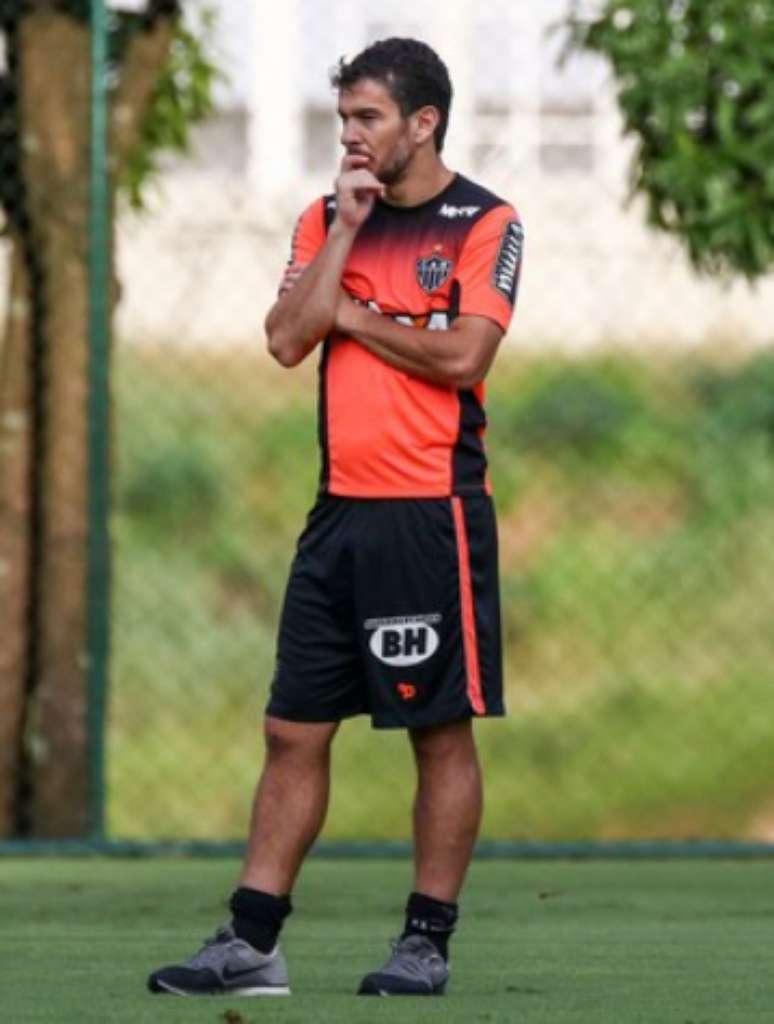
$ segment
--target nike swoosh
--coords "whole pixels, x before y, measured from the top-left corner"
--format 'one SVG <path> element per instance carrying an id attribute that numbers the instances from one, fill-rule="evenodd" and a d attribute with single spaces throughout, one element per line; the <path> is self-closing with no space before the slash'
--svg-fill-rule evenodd
<path id="1" fill-rule="evenodd" d="M 245 976 L 249 974 L 253 974 L 257 969 L 256 967 L 244 968 L 246 969 L 233 970 L 226 966 L 225 966 L 222 972 L 223 979 L 228 981 L 237 979 Z"/>

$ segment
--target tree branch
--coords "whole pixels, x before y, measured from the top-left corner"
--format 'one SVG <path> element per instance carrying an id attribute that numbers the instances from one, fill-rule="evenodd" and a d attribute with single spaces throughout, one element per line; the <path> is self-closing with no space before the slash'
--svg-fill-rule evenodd
<path id="1" fill-rule="evenodd" d="M 113 99 L 111 111 L 110 167 L 115 177 L 121 174 L 131 150 L 137 143 L 145 114 L 162 70 L 168 57 L 180 6 L 177 0 L 151 0 L 146 17 L 148 22 L 144 30 L 133 33 L 127 45 L 121 67 L 119 84 Z"/>
<path id="2" fill-rule="evenodd" d="M 143 23 L 148 27 L 153 26 L 159 19 L 166 18 L 175 18 L 181 14 L 182 10 L 182 5 L 180 0 L 148 0 L 147 8 L 143 18 Z"/>

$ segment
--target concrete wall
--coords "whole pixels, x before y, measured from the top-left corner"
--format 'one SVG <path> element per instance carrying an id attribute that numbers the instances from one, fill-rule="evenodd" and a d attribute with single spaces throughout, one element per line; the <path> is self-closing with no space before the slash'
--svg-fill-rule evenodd
<path id="1" fill-rule="evenodd" d="M 217 1 L 222 14 L 216 46 L 230 79 L 220 88 L 218 117 L 198 131 L 191 158 L 167 160 L 165 178 L 150 196 L 150 213 L 140 216 L 124 211 L 118 226 L 119 267 L 123 288 L 117 331 L 126 341 L 215 346 L 262 343 L 262 321 L 282 269 L 295 216 L 315 196 L 330 189 L 338 158 L 335 103 L 326 74 L 341 53 L 352 55 L 371 39 L 390 34 L 416 34 L 436 46 L 449 64 L 456 90 L 446 157 L 450 164 L 515 202 L 525 221 L 527 240 L 520 306 L 509 341 L 523 347 L 559 346 L 575 350 L 609 343 L 633 345 L 668 344 L 691 345 L 718 338 L 742 346 L 767 344 L 774 310 L 774 283 L 756 289 L 696 280 L 677 244 L 644 228 L 642 204 L 625 205 L 630 144 L 623 141 L 610 77 L 604 63 L 587 59 L 556 66 L 562 37 L 546 30 L 566 9 L 568 0 L 489 0 L 484 6 L 471 0 L 384 0 L 378 7 L 353 0 Z"/>
<path id="2" fill-rule="evenodd" d="M 597 177 L 568 176 L 550 181 L 531 175 L 498 178 L 495 174 L 483 177 L 484 183 L 517 202 L 526 227 L 527 244 L 518 311 L 508 341 L 520 347 L 557 347 L 573 351 L 601 345 L 694 345 L 715 341 L 747 348 L 771 342 L 774 317 L 774 283 L 765 283 L 754 290 L 739 282 L 732 287 L 696 278 L 681 251 L 673 242 L 644 228 L 640 203 L 625 210 L 623 189 Z M 169 189 L 156 214 L 145 219 L 124 217 L 119 234 L 120 272 L 125 291 L 118 318 L 119 334 L 131 342 L 158 341 L 183 345 L 262 345 L 262 319 L 273 298 L 287 253 L 295 212 L 320 192 L 319 183 L 306 182 L 289 191 L 287 199 L 267 204 L 246 185 L 190 178 Z"/>

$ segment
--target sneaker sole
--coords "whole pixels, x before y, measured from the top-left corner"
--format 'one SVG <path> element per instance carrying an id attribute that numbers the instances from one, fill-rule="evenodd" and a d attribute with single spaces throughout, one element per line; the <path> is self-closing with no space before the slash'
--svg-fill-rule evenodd
<path id="1" fill-rule="evenodd" d="M 408 996 L 423 997 L 444 995 L 447 982 L 445 981 L 434 989 L 409 987 L 404 981 L 404 987 L 386 987 L 387 985 L 394 986 L 395 982 L 389 982 L 376 978 L 364 978 L 356 994 L 363 996 L 390 997 Z"/>
<path id="2" fill-rule="evenodd" d="M 218 990 L 207 992 L 182 990 L 158 979 L 156 983 L 160 989 L 169 994 L 186 997 L 203 995 L 256 997 L 265 996 L 288 996 L 292 993 L 289 987 L 275 986 L 249 987 Z"/>

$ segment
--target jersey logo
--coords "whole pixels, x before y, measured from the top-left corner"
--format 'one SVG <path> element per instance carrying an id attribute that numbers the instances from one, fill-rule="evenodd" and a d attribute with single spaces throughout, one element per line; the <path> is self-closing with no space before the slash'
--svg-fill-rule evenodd
<path id="1" fill-rule="evenodd" d="M 385 314 L 376 301 L 368 300 L 365 304 L 370 310 L 380 315 L 389 315 L 395 322 L 408 327 L 412 327 L 434 331 L 449 329 L 449 310 L 434 310 L 428 313 L 419 314 L 399 313 Z M 357 305 L 364 305 L 363 301 L 353 296 L 350 296 Z"/>
<path id="2" fill-rule="evenodd" d="M 454 219 L 462 217 L 470 218 L 480 211 L 481 206 L 455 206 L 444 203 L 439 212 L 440 216 L 450 219 Z"/>
<path id="3" fill-rule="evenodd" d="M 506 225 L 501 241 L 494 269 L 492 282 L 496 290 L 513 306 L 515 302 L 520 272 L 524 233 L 521 224 L 515 220 L 509 220 Z"/>
<path id="4" fill-rule="evenodd" d="M 441 287 L 448 279 L 453 266 L 453 261 L 442 257 L 436 253 L 431 256 L 417 260 L 417 279 L 423 290 L 430 293 Z"/>

